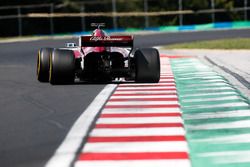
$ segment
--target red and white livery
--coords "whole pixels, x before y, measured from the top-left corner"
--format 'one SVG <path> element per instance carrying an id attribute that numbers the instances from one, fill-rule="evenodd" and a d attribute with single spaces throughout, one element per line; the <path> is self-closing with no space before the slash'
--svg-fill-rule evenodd
<path id="1" fill-rule="evenodd" d="M 79 36 L 79 46 L 73 43 L 67 43 L 65 48 L 41 48 L 38 53 L 37 66 L 37 77 L 40 82 L 49 82 L 52 84 L 62 84 L 75 82 L 76 77 L 82 81 L 97 82 L 109 82 L 118 78 L 123 78 L 128 81 L 143 82 L 147 82 L 151 83 L 158 82 L 160 78 L 160 59 L 158 50 L 153 48 L 133 49 L 133 36 L 109 36 L 105 31 L 101 29 L 102 24 L 92 24 L 97 27 L 90 36 Z"/>

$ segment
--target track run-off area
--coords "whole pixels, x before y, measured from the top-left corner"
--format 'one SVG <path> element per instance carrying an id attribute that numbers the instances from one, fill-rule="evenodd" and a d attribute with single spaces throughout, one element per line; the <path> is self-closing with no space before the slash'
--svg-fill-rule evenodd
<path id="1" fill-rule="evenodd" d="M 96 99 L 78 120 L 72 128 L 65 140 L 45 167 L 59 166 L 94 167 L 125 167 L 129 166 L 144 167 L 201 167 L 231 167 L 238 166 L 242 167 L 250 166 L 250 111 L 249 100 L 240 93 L 229 81 L 196 58 L 191 56 L 177 56 L 161 54 L 161 78 L 159 83 L 155 84 L 146 84 L 123 83 L 116 85 L 109 85 L 98 95 Z M 96 107 L 97 103 L 104 107 Z M 78 144 L 71 144 L 76 140 Z M 88 117 L 88 123 L 85 122 Z"/>

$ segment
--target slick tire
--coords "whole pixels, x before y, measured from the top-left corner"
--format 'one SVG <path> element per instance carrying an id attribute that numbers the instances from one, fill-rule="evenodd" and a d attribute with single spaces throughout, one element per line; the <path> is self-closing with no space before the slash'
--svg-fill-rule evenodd
<path id="1" fill-rule="evenodd" d="M 75 76 L 75 59 L 74 54 L 72 50 L 68 50 L 56 49 L 52 52 L 50 59 L 49 81 L 49 82 L 54 85 L 57 84 L 70 84 L 74 82 Z"/>
<path id="2" fill-rule="evenodd" d="M 49 80 L 49 74 L 50 60 L 50 56 L 53 50 L 53 48 L 42 48 L 38 51 L 37 62 L 37 73 L 36 71 L 38 81 L 43 82 L 48 82 Z"/>
<path id="3" fill-rule="evenodd" d="M 160 76 L 160 59 L 158 50 L 153 48 L 144 48 L 136 50 L 135 55 L 135 82 L 144 83 L 155 83 L 159 82 Z"/>

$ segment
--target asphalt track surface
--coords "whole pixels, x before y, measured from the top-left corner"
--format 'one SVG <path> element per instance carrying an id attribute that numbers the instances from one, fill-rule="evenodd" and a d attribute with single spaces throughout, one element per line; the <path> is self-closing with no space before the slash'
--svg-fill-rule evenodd
<path id="1" fill-rule="evenodd" d="M 23 42 L 5 43 L 0 43 L 0 166 L 9 167 L 28 167 L 35 166 L 37 167 L 44 166 L 66 135 L 73 123 L 86 108 L 101 90 L 104 88 L 105 84 L 87 84 L 83 83 L 71 85 L 66 85 L 54 86 L 44 83 L 39 83 L 36 79 L 36 57 L 38 49 L 42 47 L 63 47 L 65 42 L 77 42 L 77 39 L 62 39 L 58 40 L 44 40 Z M 240 30 L 207 31 L 199 32 L 163 33 L 147 35 L 140 35 L 135 37 L 135 47 L 146 47 L 185 42 L 214 39 L 244 37 L 250 37 L 250 29 L 244 29 Z"/>

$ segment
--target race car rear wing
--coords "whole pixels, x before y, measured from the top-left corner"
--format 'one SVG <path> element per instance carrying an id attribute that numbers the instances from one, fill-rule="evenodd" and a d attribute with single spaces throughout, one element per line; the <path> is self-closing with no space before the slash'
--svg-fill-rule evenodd
<path id="1" fill-rule="evenodd" d="M 133 36 L 106 36 L 102 37 L 92 36 L 81 36 L 79 42 L 79 46 L 84 47 L 96 47 L 101 46 L 112 47 L 133 47 Z"/>

